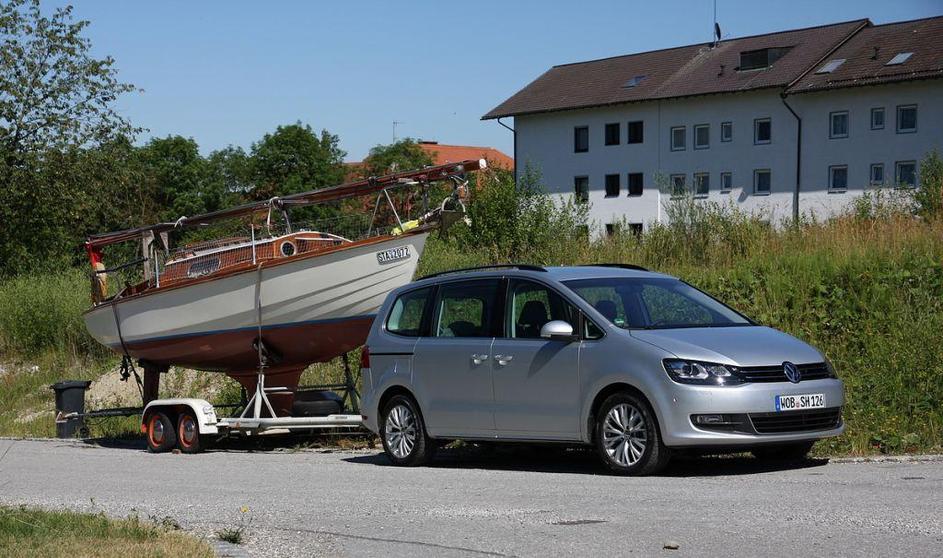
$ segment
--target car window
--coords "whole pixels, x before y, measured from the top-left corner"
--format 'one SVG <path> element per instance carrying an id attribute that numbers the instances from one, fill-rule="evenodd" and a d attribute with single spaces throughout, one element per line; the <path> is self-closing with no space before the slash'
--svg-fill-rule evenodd
<path id="1" fill-rule="evenodd" d="M 565 285 L 590 304 L 611 323 L 622 328 L 663 329 L 686 327 L 722 327 L 752 325 L 750 320 L 699 290 L 677 279 L 664 277 L 615 277 L 565 281 Z"/>
<path id="2" fill-rule="evenodd" d="M 561 320 L 571 324 L 575 328 L 575 309 L 561 296 L 550 288 L 534 282 L 521 280 L 512 280 L 509 289 L 506 322 L 506 335 L 511 338 L 526 338 L 535 339 L 540 338 L 540 329 L 548 322 L 552 320 Z"/>
<path id="3" fill-rule="evenodd" d="M 494 305 L 499 283 L 497 279 L 480 281 L 455 283 L 443 285 L 439 288 L 439 295 L 436 307 L 436 320 L 435 337 L 493 337 L 492 329 Z"/>
<path id="4" fill-rule="evenodd" d="M 649 318 L 650 325 L 655 326 L 669 324 L 683 326 L 689 325 L 710 324 L 714 321 L 709 311 L 703 306 L 692 304 L 689 298 L 657 285 L 646 285 L 641 289 L 640 297 L 647 311 Z"/>
<path id="5" fill-rule="evenodd" d="M 386 324 L 388 331 L 399 335 L 415 337 L 420 335 L 423 313 L 428 298 L 432 290 L 430 287 L 405 293 L 397 298 L 390 311 Z"/>

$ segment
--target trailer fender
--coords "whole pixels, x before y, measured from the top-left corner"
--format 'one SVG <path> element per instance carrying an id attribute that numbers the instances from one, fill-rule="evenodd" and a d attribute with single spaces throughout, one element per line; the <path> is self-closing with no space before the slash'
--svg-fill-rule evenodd
<path id="1" fill-rule="evenodd" d="M 214 406 L 205 400 L 194 398 L 175 398 L 173 399 L 159 399 L 149 402 L 143 412 L 141 427 L 142 432 L 146 430 L 146 425 L 150 415 L 154 412 L 161 411 L 169 416 L 174 422 L 181 411 L 188 410 L 192 412 L 198 423 L 200 434 L 218 434 L 218 421 Z"/>

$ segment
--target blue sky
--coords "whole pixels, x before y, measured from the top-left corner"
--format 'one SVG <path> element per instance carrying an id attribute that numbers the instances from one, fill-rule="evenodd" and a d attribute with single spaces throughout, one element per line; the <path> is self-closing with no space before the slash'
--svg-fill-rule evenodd
<path id="1" fill-rule="evenodd" d="M 339 135 L 348 160 L 360 160 L 372 146 L 393 141 L 392 121 L 401 121 L 396 134 L 457 144 L 488 145 L 512 153 L 512 134 L 493 121 L 481 122 L 479 117 L 553 65 L 711 40 L 713 0 L 607 1 L 518 1 L 440 2 L 424 1 L 142 2 L 76 0 L 75 16 L 92 21 L 88 31 L 96 55 L 114 56 L 122 78 L 145 90 L 122 98 L 118 109 L 135 124 L 150 129 L 142 138 L 179 134 L 195 138 L 205 153 L 232 144 L 246 148 L 278 125 L 300 121 Z M 763 1 L 717 0 L 717 16 L 726 38 L 868 17 L 876 24 L 943 14 L 943 0 L 813 0 Z"/>

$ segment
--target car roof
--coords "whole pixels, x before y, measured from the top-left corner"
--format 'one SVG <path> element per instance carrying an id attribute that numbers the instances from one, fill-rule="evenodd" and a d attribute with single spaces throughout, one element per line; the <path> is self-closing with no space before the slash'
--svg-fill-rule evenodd
<path id="1" fill-rule="evenodd" d="M 431 284 L 450 280 L 490 277 L 528 277 L 536 279 L 549 279 L 553 281 L 565 281 L 581 279 L 606 278 L 675 278 L 671 276 L 638 268 L 638 269 L 619 267 L 608 265 L 582 265 L 578 266 L 553 266 L 549 267 L 529 266 L 524 266 L 520 268 L 513 266 L 504 266 L 489 268 L 448 271 L 422 278 L 408 285 Z"/>

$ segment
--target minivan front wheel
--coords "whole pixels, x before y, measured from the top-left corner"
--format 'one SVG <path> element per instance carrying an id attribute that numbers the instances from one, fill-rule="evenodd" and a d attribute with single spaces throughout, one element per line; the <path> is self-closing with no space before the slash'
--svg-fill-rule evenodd
<path id="1" fill-rule="evenodd" d="M 422 417 L 414 400 L 404 395 L 396 395 L 390 399 L 384 408 L 381 419 L 381 430 L 380 435 L 384 449 L 393 464 L 403 466 L 412 466 L 424 464 L 431 459 L 434 447 L 427 435 Z"/>
<path id="2" fill-rule="evenodd" d="M 623 475 L 644 475 L 656 473 L 665 467 L 670 457 L 668 448 L 664 446 L 654 415 L 648 403 L 636 395 L 624 392 L 615 394 L 606 399 L 600 407 L 596 417 L 595 442 L 598 454 L 609 471 Z"/>

